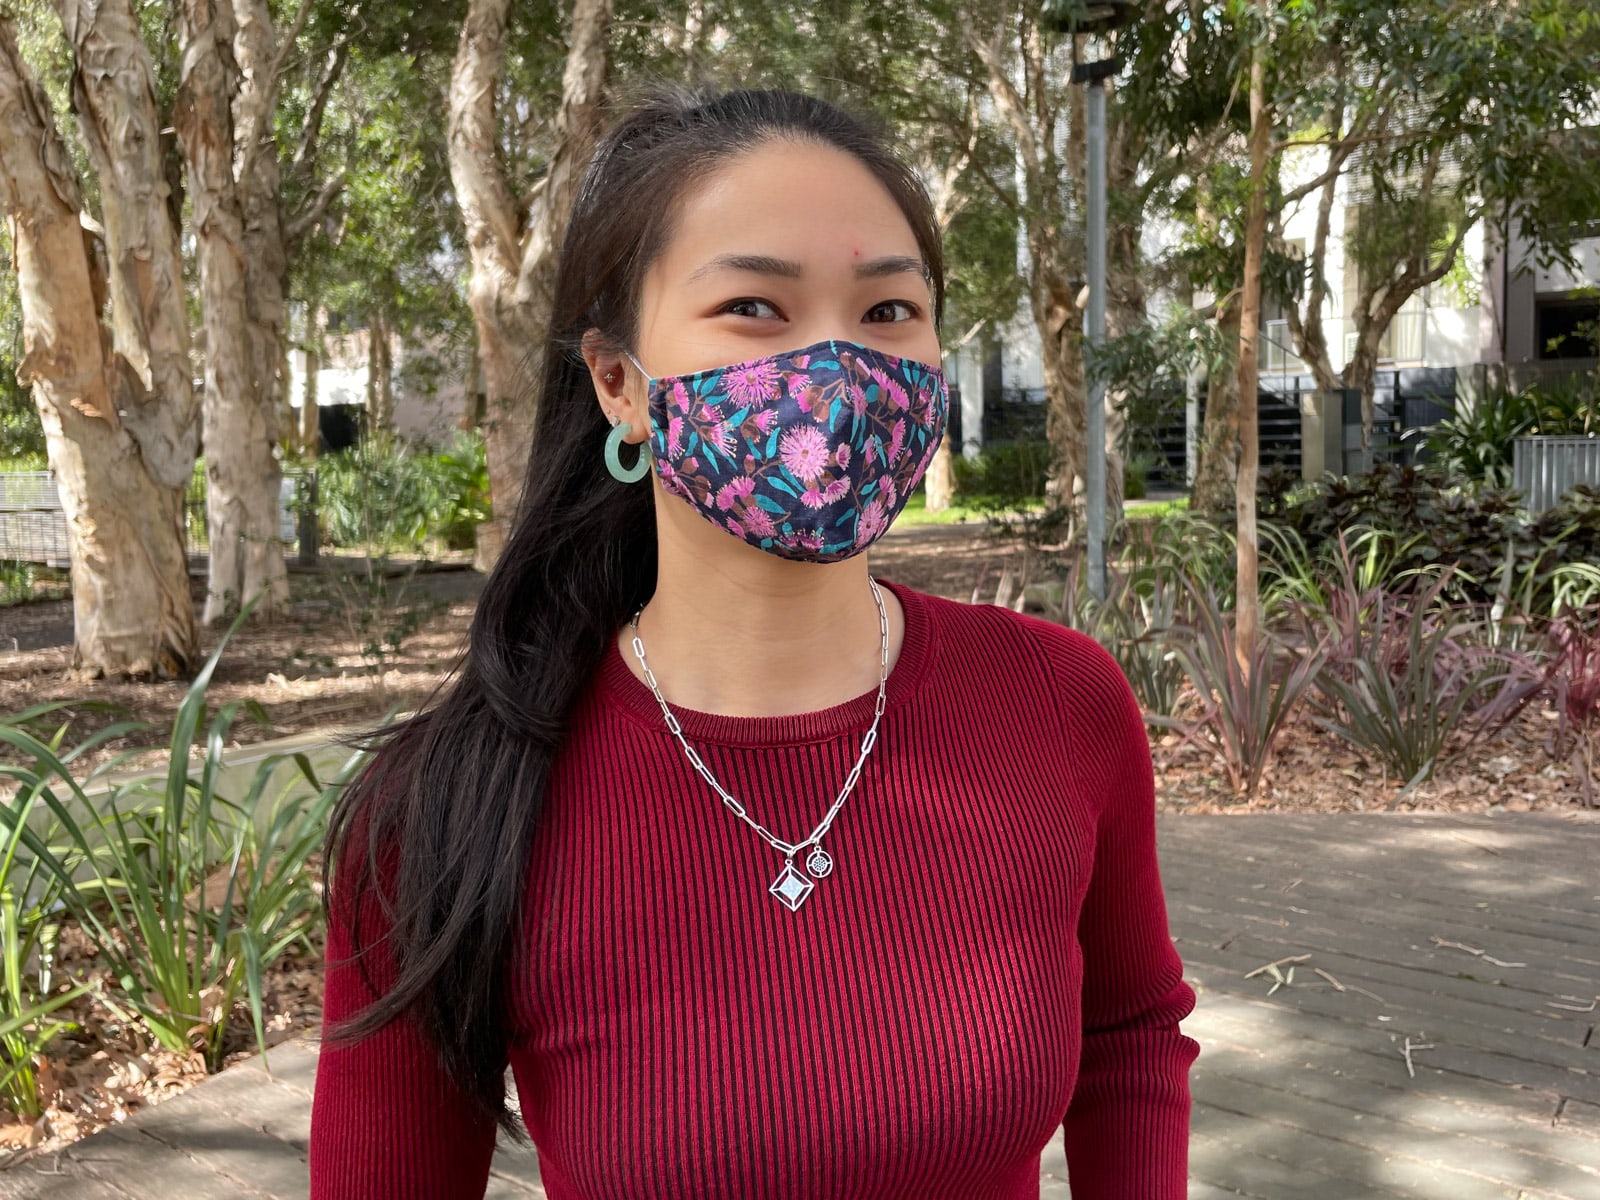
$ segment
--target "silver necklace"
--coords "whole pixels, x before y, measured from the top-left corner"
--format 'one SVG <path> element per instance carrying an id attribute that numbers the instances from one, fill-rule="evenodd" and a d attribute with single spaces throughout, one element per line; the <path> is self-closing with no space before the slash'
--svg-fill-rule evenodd
<path id="1" fill-rule="evenodd" d="M 839 794 L 823 819 L 807 838 L 798 843 L 787 843 L 750 818 L 744 806 L 724 789 L 685 738 L 679 722 L 668 706 L 646 661 L 643 643 L 638 634 L 638 624 L 643 605 L 629 621 L 633 632 L 632 644 L 647 681 L 661 708 L 667 724 L 682 746 L 691 763 L 722 799 L 724 804 L 785 857 L 785 866 L 769 888 L 769 892 L 795 912 L 816 887 L 812 877 L 819 879 L 829 874 L 834 866 L 833 858 L 821 847 L 821 840 L 857 782 L 867 755 L 875 743 L 880 720 L 885 708 L 888 667 L 888 635 L 886 610 L 876 581 L 869 574 L 868 579 L 879 614 L 881 646 L 880 678 L 872 726 L 863 737 L 858 758 Z M 794 856 L 808 845 L 814 847 L 804 861 L 811 878 L 794 867 Z"/>

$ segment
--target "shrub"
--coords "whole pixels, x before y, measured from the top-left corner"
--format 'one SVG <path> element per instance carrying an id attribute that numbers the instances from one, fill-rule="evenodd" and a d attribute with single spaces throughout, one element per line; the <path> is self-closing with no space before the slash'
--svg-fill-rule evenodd
<path id="1" fill-rule="evenodd" d="M 1057 620 L 1094 638 L 1115 657 L 1147 716 L 1171 716 L 1176 710 L 1185 674 L 1180 660 L 1168 641 L 1178 622 L 1182 586 L 1164 574 L 1120 571 L 1108 564 L 1106 600 L 1096 601 L 1089 589 L 1083 558 L 1079 557 L 1071 567 L 1064 587 L 1061 609 L 1054 615 Z"/>
<path id="2" fill-rule="evenodd" d="M 1262 630 L 1247 667 L 1242 664 L 1233 628 L 1214 594 L 1189 587 L 1194 601 L 1192 622 L 1175 631 L 1171 644 L 1203 708 L 1198 717 L 1186 720 L 1152 715 L 1151 723 L 1179 730 L 1185 738 L 1206 747 L 1223 766 L 1235 791 L 1250 796 L 1256 791 L 1277 741 L 1316 678 L 1324 657 L 1321 648 L 1294 649 Z"/>
<path id="3" fill-rule="evenodd" d="M 1560 381 L 1532 385 L 1516 391 L 1500 387 L 1487 391 L 1469 411 L 1459 412 L 1428 429 L 1425 444 L 1430 460 L 1445 471 L 1492 487 L 1509 488 L 1512 484 L 1514 438 L 1526 435 L 1586 435 L 1600 431 L 1600 381 L 1576 376 Z"/>
<path id="4" fill-rule="evenodd" d="M 324 536 L 333 546 L 363 548 L 370 554 L 398 551 L 420 552 L 432 538 L 453 549 L 471 548 L 477 524 L 489 516 L 488 478 L 483 441 L 478 435 L 458 434 L 439 452 L 416 447 L 387 432 L 371 435 L 355 447 L 322 457 L 316 462 L 318 517 Z"/>
<path id="5" fill-rule="evenodd" d="M 1521 506 L 1517 493 L 1490 487 L 1466 488 L 1434 468 L 1381 464 L 1366 476 L 1329 477 L 1299 492 L 1277 490 L 1262 497 L 1262 519 L 1295 535 L 1309 557 L 1331 556 L 1341 534 L 1373 529 L 1391 538 L 1386 584 L 1399 591 L 1414 588 L 1444 565 L 1452 567 L 1450 594 L 1470 604 L 1514 603 L 1520 611 L 1550 613 L 1558 607 L 1557 588 L 1571 564 L 1600 562 L 1600 490 L 1580 487 L 1569 493 L 1561 504 L 1534 518 Z"/>
<path id="6" fill-rule="evenodd" d="M 1387 771 L 1412 787 L 1428 778 L 1450 753 L 1463 748 L 1456 735 L 1474 724 L 1473 736 L 1486 731 L 1485 715 L 1493 712 L 1496 725 L 1508 720 L 1535 691 L 1535 679 L 1519 669 L 1519 661 L 1476 639 L 1477 627 L 1470 614 L 1447 602 L 1448 570 L 1412 590 L 1400 593 L 1364 577 L 1353 553 L 1341 542 L 1341 577 L 1322 607 L 1304 606 L 1314 636 L 1320 636 L 1327 658 L 1312 695 L 1318 724 L 1379 761 Z"/>
<path id="7" fill-rule="evenodd" d="M 1041 441 L 1020 441 L 1005 443 L 989 443 L 973 460 L 959 454 L 952 457 L 956 495 L 966 497 L 982 496 L 1007 505 L 1043 497 L 1051 460 L 1049 443 Z"/>
<path id="8" fill-rule="evenodd" d="M 1600 807 L 1600 798 L 1597 794 L 1597 743 L 1600 739 L 1600 623 L 1600 611 L 1574 612 L 1554 620 L 1549 628 L 1550 652 L 1543 685 L 1556 711 L 1558 722 L 1549 746 L 1553 757 L 1569 757 L 1577 774 L 1586 808 Z"/>
<path id="9" fill-rule="evenodd" d="M 247 1001 L 258 1045 L 265 1049 L 263 973 L 291 946 L 308 940 L 322 914 L 309 867 L 337 791 L 365 757 L 357 752 L 334 781 L 321 782 L 303 754 L 291 759 L 301 774 L 269 802 L 263 796 L 284 756 L 274 756 L 260 763 L 242 797 L 229 798 L 218 789 L 222 752 L 240 705 L 227 703 L 207 723 L 206 690 L 224 646 L 255 604 L 245 606 L 185 694 L 171 729 L 167 775 L 157 780 L 140 778 L 110 787 L 97 798 L 87 788 L 126 758 L 126 753 L 97 769 L 81 784 L 69 766 L 82 747 L 68 754 L 27 730 L 27 724 L 57 705 L 36 708 L 0 725 L 0 740 L 32 761 L 2 768 L 19 786 L 15 803 L 0 810 L 0 818 L 31 879 L 24 906 L 45 897 L 81 927 L 116 982 L 117 999 L 135 1012 L 159 1043 L 177 1052 L 199 1051 L 212 1071 L 219 1068 L 234 1003 Z M 125 725 L 96 733 L 91 743 L 129 732 Z M 190 749 L 203 729 L 203 752 L 191 767 Z"/>

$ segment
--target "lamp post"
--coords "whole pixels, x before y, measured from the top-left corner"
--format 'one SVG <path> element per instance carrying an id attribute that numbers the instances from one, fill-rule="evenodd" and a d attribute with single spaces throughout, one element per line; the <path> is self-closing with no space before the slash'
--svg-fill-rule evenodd
<path id="1" fill-rule="evenodd" d="M 1114 75 L 1120 64 L 1115 55 L 1079 62 L 1077 34 L 1093 36 L 1104 47 L 1107 34 L 1131 20 L 1133 5 L 1127 0 L 1067 0 L 1046 8 L 1045 24 L 1072 37 L 1072 84 L 1086 83 L 1086 150 L 1087 214 L 1086 251 L 1089 294 L 1084 316 L 1085 343 L 1097 348 L 1104 344 L 1106 331 L 1107 235 L 1106 132 L 1104 81 Z M 1090 590 L 1096 599 L 1104 600 L 1106 593 L 1105 538 L 1107 516 L 1106 505 L 1105 385 L 1103 379 L 1091 375 L 1087 398 L 1087 548 Z"/>

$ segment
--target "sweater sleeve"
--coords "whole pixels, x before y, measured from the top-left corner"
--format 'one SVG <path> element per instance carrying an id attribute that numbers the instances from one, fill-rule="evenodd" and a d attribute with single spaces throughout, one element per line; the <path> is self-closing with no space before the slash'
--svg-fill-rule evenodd
<path id="1" fill-rule="evenodd" d="M 1182 1200 L 1186 1195 L 1190 1110 L 1189 1069 L 1201 1047 L 1180 1031 L 1179 1022 L 1193 1010 L 1196 996 L 1184 979 L 1182 962 L 1171 940 L 1155 842 L 1154 773 L 1141 709 L 1116 660 L 1088 636 L 1055 626 L 1047 639 L 1064 702 L 1069 748 L 1081 789 L 1079 801 L 1098 816 L 1094 860 L 1080 916 L 1078 937 L 1083 957 L 1082 1050 L 1077 1084 L 1064 1121 L 1064 1140 L 1074 1200 Z"/>
<path id="2" fill-rule="evenodd" d="M 315 1079 L 309 1147 L 310 1200 L 483 1200 L 497 1133 L 493 1119 L 477 1110 L 446 1073 L 419 1025 L 406 1015 L 353 1045 L 322 1044 Z M 381 907 L 371 891 L 360 899 L 360 934 L 372 987 L 364 980 L 360 962 L 344 962 L 352 952 L 351 910 L 356 907 L 336 888 L 328 928 L 322 1029 L 325 1040 L 331 1023 L 357 1014 L 392 984 L 394 969 Z"/>

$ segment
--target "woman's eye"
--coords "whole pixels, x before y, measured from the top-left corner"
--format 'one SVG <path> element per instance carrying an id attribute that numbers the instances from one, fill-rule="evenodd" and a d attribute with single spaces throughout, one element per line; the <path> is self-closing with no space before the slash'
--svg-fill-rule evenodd
<path id="1" fill-rule="evenodd" d="M 873 323 L 889 323 L 914 319 L 919 311 L 916 305 L 906 301 L 896 300 L 879 303 L 867 312 L 866 321 Z M 897 311 L 904 315 L 896 315 Z"/>
<path id="2" fill-rule="evenodd" d="M 754 298 L 741 298 L 727 303 L 719 311 L 735 315 L 759 318 L 778 316 L 777 310 L 771 304 L 766 301 Z"/>

